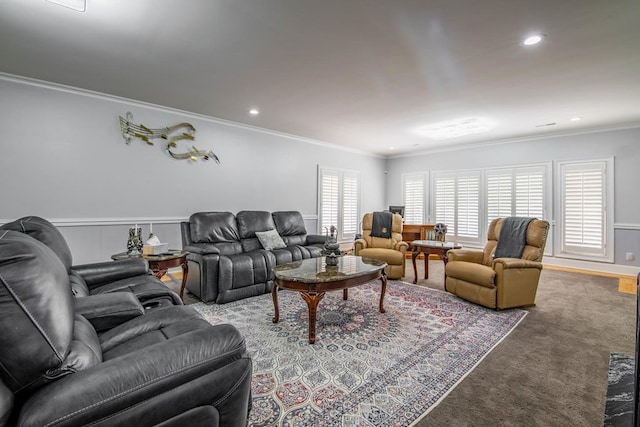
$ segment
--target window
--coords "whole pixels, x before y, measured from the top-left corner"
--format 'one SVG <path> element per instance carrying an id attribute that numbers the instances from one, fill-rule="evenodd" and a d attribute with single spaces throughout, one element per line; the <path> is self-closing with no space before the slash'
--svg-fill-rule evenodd
<path id="1" fill-rule="evenodd" d="M 338 241 L 353 240 L 359 229 L 360 217 L 360 205 L 359 172 L 319 167 L 319 233 L 325 234 L 332 224 L 338 228 Z"/>
<path id="2" fill-rule="evenodd" d="M 403 203 L 405 207 L 404 222 L 407 224 L 423 224 L 426 219 L 426 190 L 427 174 L 413 174 L 411 175 L 403 175 Z"/>
<path id="3" fill-rule="evenodd" d="M 447 239 L 465 242 L 476 243 L 480 242 L 480 185 L 481 171 L 465 171 L 461 172 L 433 173 L 432 196 L 433 203 L 432 208 L 435 221 L 445 223 L 448 227 Z"/>
<path id="4" fill-rule="evenodd" d="M 546 184 L 547 166 L 542 165 L 538 166 L 494 169 L 486 170 L 486 217 L 488 226 L 493 219 L 508 216 L 531 217 L 542 219 L 547 219 Z"/>
<path id="5" fill-rule="evenodd" d="M 559 231 L 560 249 L 558 256 L 569 256 L 576 258 L 613 262 L 613 186 L 613 159 L 607 160 L 583 162 L 562 162 L 558 164 L 558 173 L 561 188 L 559 205 L 560 233 Z"/>

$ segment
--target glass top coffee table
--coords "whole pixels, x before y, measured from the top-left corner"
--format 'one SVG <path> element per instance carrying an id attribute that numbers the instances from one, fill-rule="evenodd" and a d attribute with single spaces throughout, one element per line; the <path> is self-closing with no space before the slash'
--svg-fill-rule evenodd
<path id="1" fill-rule="evenodd" d="M 298 291 L 307 304 L 309 313 L 309 335 L 308 339 L 310 344 L 315 343 L 316 335 L 316 319 L 318 305 L 327 291 L 343 290 L 343 299 L 348 300 L 348 288 L 355 287 L 376 279 L 381 279 L 381 291 L 379 305 L 379 311 L 384 314 L 384 298 L 386 290 L 387 279 L 384 269 L 388 263 L 372 259 L 349 255 L 345 255 L 338 258 L 338 265 L 333 266 L 327 265 L 325 257 L 307 259 L 277 266 L 273 270 L 275 274 L 275 281 L 272 287 L 272 296 L 275 314 L 273 318 L 274 323 L 279 322 L 279 311 L 277 293 L 279 288 Z"/>

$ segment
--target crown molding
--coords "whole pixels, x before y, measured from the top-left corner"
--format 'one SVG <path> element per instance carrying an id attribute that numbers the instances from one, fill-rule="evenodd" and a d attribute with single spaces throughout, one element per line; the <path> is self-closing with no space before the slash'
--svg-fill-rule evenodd
<path id="1" fill-rule="evenodd" d="M 412 157 L 437 153 L 474 149 L 492 146 L 517 143 L 528 142 L 553 138 L 560 138 L 578 135 L 589 134 L 613 131 L 640 128 L 640 122 L 629 122 L 623 124 L 586 128 L 581 130 L 577 130 L 560 132 L 552 132 L 541 135 L 535 135 L 491 141 L 473 143 L 469 143 L 444 147 L 440 146 L 409 153 L 405 153 L 386 157 L 388 160 L 408 157 Z"/>
<path id="2" fill-rule="evenodd" d="M 0 80 L 42 88 L 76 95 L 89 97 L 162 112 L 166 112 L 180 115 L 184 117 L 191 118 L 221 125 L 243 129 L 255 132 L 276 136 L 336 150 L 344 151 L 371 157 L 385 159 L 382 155 L 314 139 L 233 121 L 188 111 L 118 96 L 61 84 L 12 74 L 0 72 Z"/>

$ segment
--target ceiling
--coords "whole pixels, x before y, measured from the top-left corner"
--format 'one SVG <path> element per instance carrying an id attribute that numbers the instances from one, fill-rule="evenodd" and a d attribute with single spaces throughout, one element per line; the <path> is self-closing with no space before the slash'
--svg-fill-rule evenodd
<path id="1" fill-rule="evenodd" d="M 0 0 L 0 71 L 152 103 L 386 156 L 554 133 L 640 125 L 640 0 L 273 0 L 87 0 L 86 12 L 79 12 L 41 0 Z M 414 132 L 420 126 L 475 116 L 490 121 L 490 131 L 446 140 L 432 140 Z M 521 46 L 522 39 L 533 32 L 547 35 L 537 46 Z M 260 115 L 249 115 L 250 108 L 259 108 Z"/>

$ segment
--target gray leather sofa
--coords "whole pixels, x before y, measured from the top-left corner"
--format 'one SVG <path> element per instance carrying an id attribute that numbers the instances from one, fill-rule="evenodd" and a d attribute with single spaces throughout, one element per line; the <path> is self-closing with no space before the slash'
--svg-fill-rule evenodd
<path id="1" fill-rule="evenodd" d="M 246 351 L 243 337 L 231 324 L 211 325 L 190 307 L 179 305 L 145 312 L 133 294 L 124 292 L 74 298 L 71 291 L 68 272 L 55 253 L 44 244 L 24 233 L 8 230 L 0 231 L 0 370 L 0 426 L 155 426 L 246 426 L 251 398 L 252 362 Z M 99 332 L 91 322 L 77 311 L 77 303 L 107 296 L 116 312 L 120 308 L 129 313 L 129 318 L 102 325 Z"/>
<path id="2" fill-rule="evenodd" d="M 301 214 L 297 211 L 241 211 L 235 215 L 229 212 L 203 212 L 195 213 L 186 221 L 181 223 L 183 249 L 189 251 L 188 260 L 189 272 L 186 288 L 193 294 L 205 302 L 225 303 L 269 292 L 274 278 L 272 270 L 276 265 L 320 256 L 327 236 L 308 234 Z M 275 229 L 284 242 L 285 247 L 265 250 L 255 233 L 262 232 Z"/>

